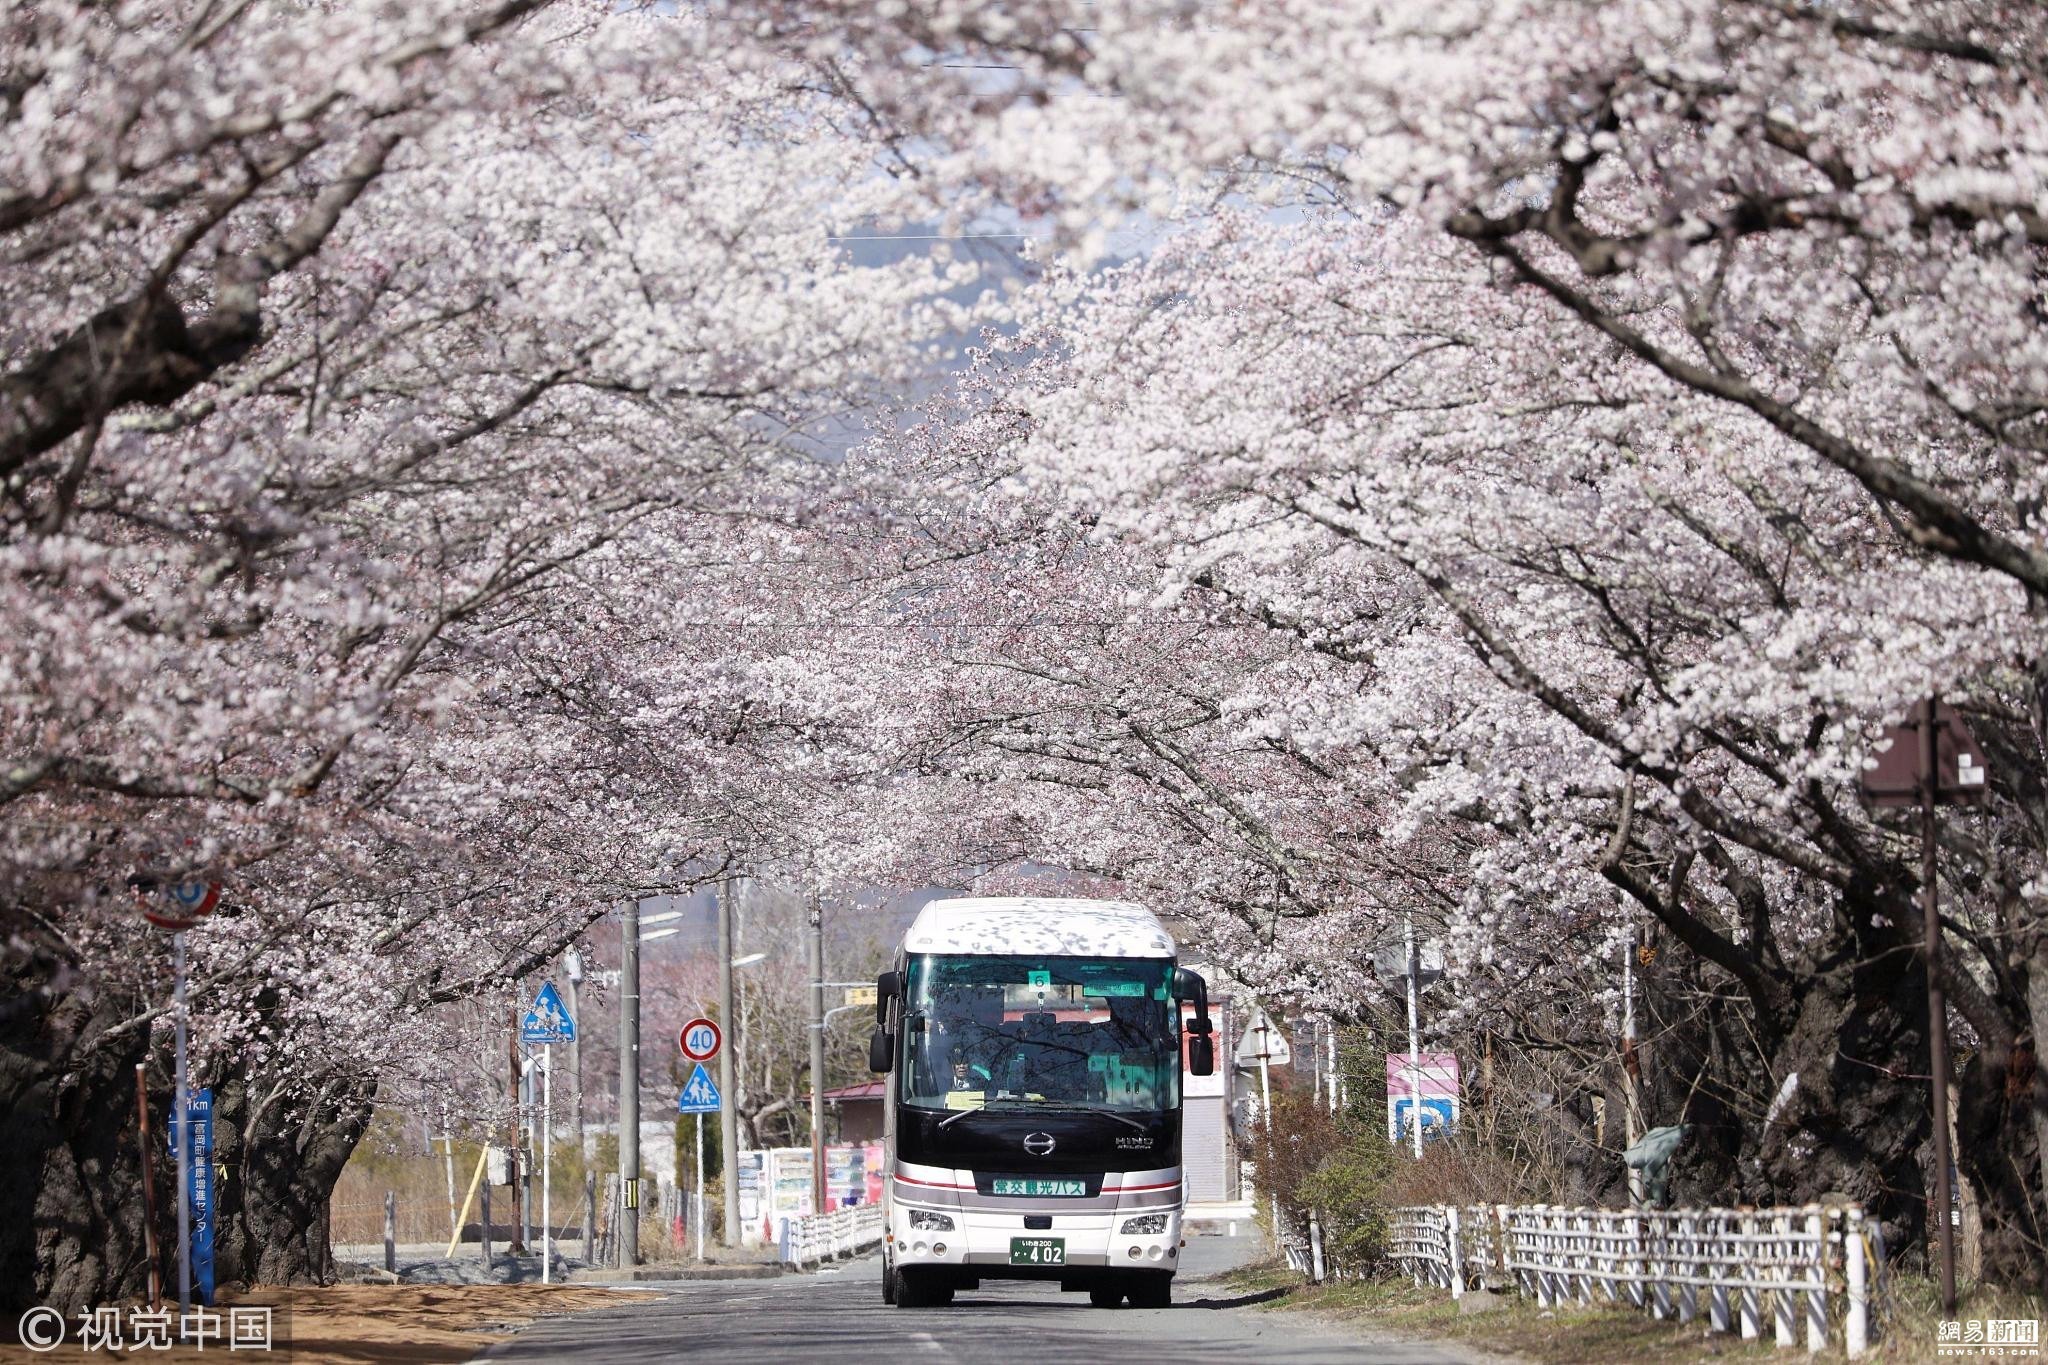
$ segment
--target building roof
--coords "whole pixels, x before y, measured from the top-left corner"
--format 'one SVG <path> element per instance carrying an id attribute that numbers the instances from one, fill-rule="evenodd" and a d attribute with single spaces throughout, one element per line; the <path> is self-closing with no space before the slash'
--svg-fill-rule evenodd
<path id="1" fill-rule="evenodd" d="M 849 1101 L 882 1100 L 886 1094 L 886 1082 L 878 1079 L 826 1089 L 822 1098 L 827 1101 Z"/>
<path id="2" fill-rule="evenodd" d="M 936 900 L 926 905 L 905 935 L 904 948 L 909 953 L 1004 954 L 1028 956 L 1062 956 L 1172 958 L 1177 950 L 1172 938 L 1151 911 L 1136 903 L 1051 897 L 991 897 Z"/>

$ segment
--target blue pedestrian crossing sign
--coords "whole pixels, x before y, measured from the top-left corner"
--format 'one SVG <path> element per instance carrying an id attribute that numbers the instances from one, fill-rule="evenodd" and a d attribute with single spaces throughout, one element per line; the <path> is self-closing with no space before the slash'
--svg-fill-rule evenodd
<path id="1" fill-rule="evenodd" d="M 565 1044 L 576 1040 L 575 1026 L 551 981 L 544 983 L 534 1002 L 525 1015 L 521 1026 L 520 1041 L 525 1044 Z"/>
<path id="2" fill-rule="evenodd" d="M 679 1095 L 678 1110 L 680 1114 L 718 1113 L 723 1105 L 720 1093 L 700 1062 Z"/>

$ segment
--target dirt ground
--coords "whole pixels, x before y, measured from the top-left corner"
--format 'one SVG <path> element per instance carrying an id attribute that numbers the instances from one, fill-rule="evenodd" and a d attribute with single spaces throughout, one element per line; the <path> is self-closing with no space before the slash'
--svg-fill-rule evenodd
<path id="1" fill-rule="evenodd" d="M 259 1290 L 221 1301 L 221 1312 L 232 1304 L 273 1307 L 273 1358 L 292 1361 L 294 1365 L 364 1365 L 387 1362 L 404 1365 L 464 1362 L 533 1320 L 623 1303 L 630 1295 L 601 1287 L 518 1285 L 346 1285 L 330 1287 Z M 45 1361 L 66 1358 L 142 1359 L 183 1363 L 227 1359 L 252 1363 L 267 1358 L 261 1351 L 228 1351 L 224 1343 L 209 1342 L 203 1352 L 185 1345 L 171 1350 L 80 1351 L 77 1321 L 70 1322 L 63 1345 L 43 1355 L 19 1345 L 0 1346 L 0 1362 Z"/>

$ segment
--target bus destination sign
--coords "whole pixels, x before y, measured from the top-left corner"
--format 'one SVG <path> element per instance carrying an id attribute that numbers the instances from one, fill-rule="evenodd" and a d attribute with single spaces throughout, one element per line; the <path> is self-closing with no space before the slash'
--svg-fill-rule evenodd
<path id="1" fill-rule="evenodd" d="M 992 1181 L 992 1194 L 1034 1197 L 1087 1197 L 1086 1181 L 1079 1179 L 1023 1178 L 1019 1177 L 995 1177 Z"/>

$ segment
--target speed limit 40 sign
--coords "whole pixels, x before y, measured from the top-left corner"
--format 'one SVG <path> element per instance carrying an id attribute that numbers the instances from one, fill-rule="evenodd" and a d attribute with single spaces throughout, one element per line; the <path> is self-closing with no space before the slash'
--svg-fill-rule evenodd
<path id="1" fill-rule="evenodd" d="M 709 1060 L 716 1056 L 722 1042 L 722 1033 L 718 1025 L 707 1019 L 699 1017 L 692 1020 L 684 1026 L 679 1035 L 679 1046 L 684 1057 L 690 1060 L 700 1062 Z"/>

